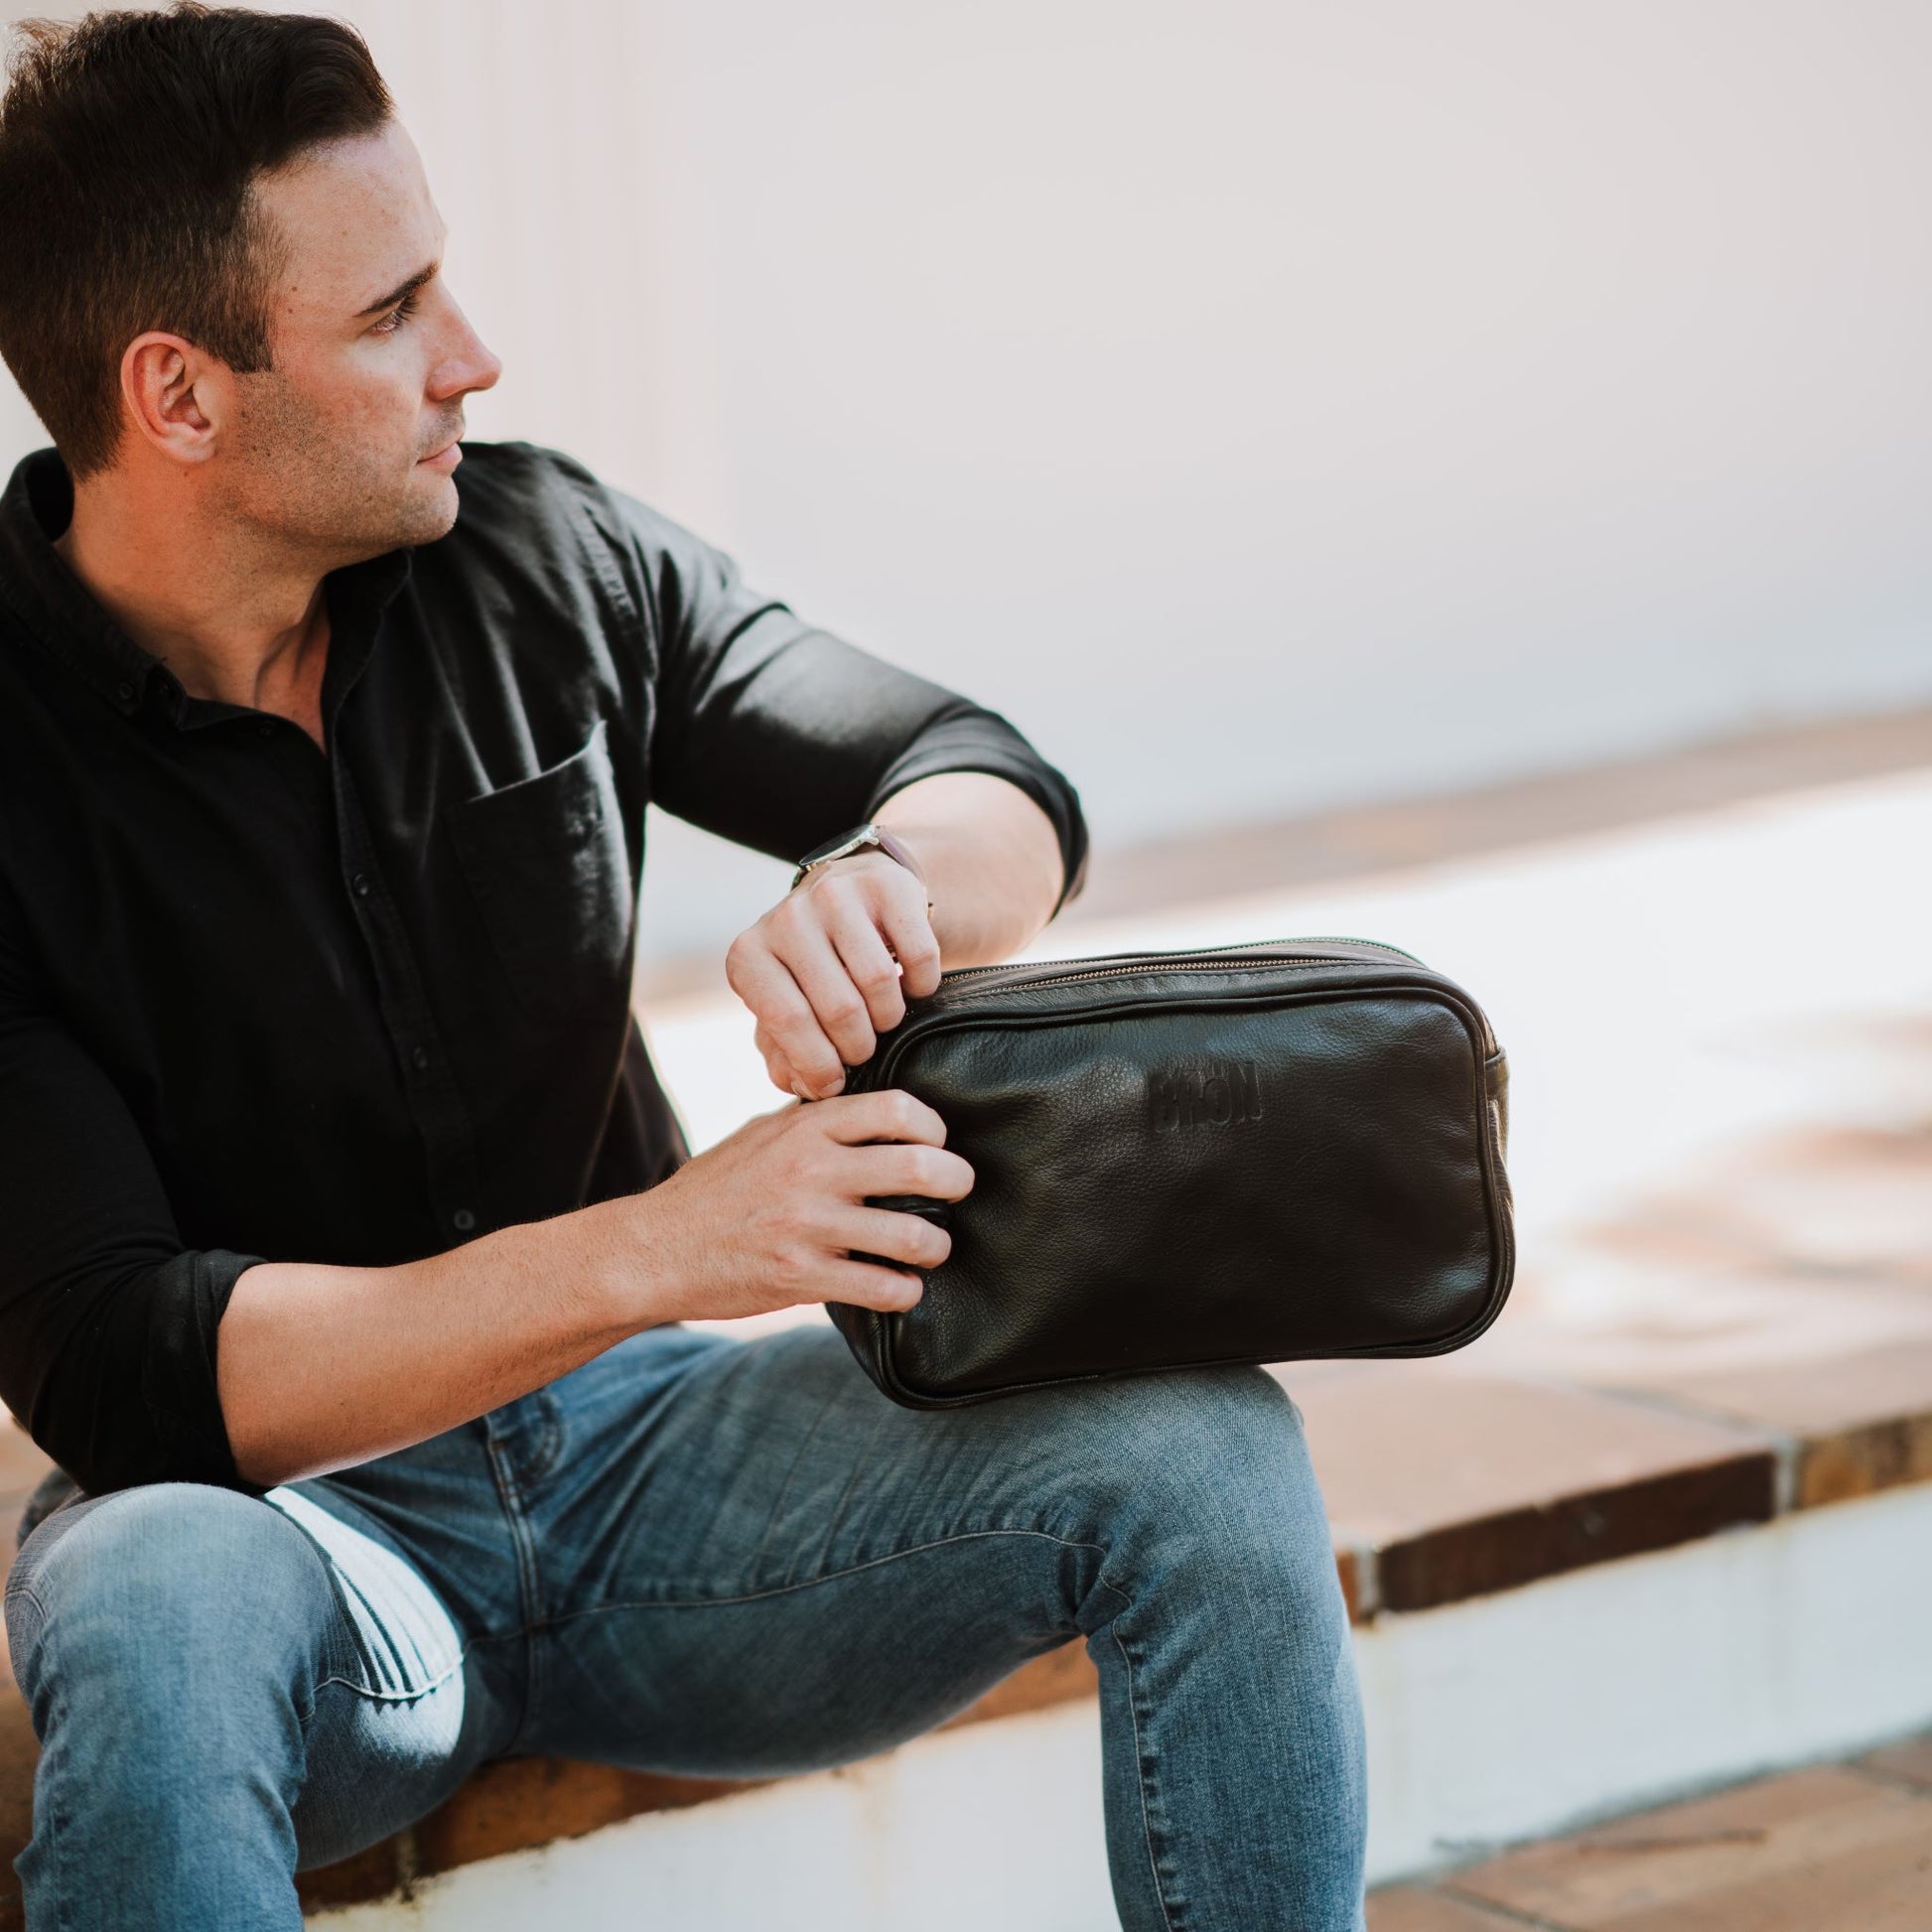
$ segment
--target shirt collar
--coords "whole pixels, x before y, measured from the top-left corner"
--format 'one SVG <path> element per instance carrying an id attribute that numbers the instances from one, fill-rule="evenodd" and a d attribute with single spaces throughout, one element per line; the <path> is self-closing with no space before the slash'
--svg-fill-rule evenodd
<path id="1" fill-rule="evenodd" d="M 59 453 L 50 447 L 21 459 L 0 498 L 0 591 L 32 639 L 120 712 L 130 715 L 152 702 L 179 728 L 228 715 L 251 715 L 249 708 L 189 696 L 164 661 L 129 637 L 84 588 L 53 546 L 72 518 L 72 482 Z M 325 580 L 334 630 L 345 622 L 372 633 L 381 613 L 411 575 L 411 552 L 402 548 L 330 573 Z"/>

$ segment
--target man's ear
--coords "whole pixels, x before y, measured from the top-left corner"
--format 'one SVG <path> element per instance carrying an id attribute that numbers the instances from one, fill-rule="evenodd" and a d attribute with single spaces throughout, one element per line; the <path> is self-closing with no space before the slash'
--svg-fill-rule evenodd
<path id="1" fill-rule="evenodd" d="M 219 363 L 181 337 L 151 331 L 133 340 L 124 351 L 120 368 L 121 391 L 135 432 L 160 454 L 183 464 L 201 463 L 212 455 L 225 399 Z"/>

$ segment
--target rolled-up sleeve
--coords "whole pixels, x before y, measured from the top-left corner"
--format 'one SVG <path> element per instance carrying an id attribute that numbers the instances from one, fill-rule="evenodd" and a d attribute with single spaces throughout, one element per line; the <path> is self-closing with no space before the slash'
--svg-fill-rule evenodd
<path id="1" fill-rule="evenodd" d="M 1055 828 L 1065 870 L 1056 911 L 1084 885 L 1088 835 L 1075 788 L 1004 716 L 803 621 L 786 605 L 745 584 L 735 561 L 632 497 L 607 489 L 628 574 L 649 611 L 657 660 L 651 795 L 664 809 L 705 829 L 776 857 L 790 858 L 872 814 L 892 795 L 917 779 L 947 771 L 982 771 L 1008 779 L 1037 803 Z"/>
<path id="2" fill-rule="evenodd" d="M 215 1376 L 216 1328 L 238 1276 L 262 1256 L 185 1248 L 148 1148 L 119 1091 L 54 1012 L 27 953 L 18 901 L 0 880 L 0 1396 L 43 1449 L 91 1494 L 158 1480 L 195 1480 L 240 1487 L 220 1411 Z"/>

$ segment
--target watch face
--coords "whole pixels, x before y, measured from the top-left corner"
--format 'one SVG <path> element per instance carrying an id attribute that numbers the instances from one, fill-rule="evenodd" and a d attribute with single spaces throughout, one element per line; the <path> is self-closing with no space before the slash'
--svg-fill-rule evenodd
<path id="1" fill-rule="evenodd" d="M 871 823 L 842 833 L 803 856 L 797 863 L 801 869 L 857 850 L 866 845 L 877 843 L 877 833 Z"/>

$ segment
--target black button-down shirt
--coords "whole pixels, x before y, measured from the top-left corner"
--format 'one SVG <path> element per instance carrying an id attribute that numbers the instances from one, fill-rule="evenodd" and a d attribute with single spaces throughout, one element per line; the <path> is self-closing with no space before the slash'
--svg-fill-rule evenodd
<path id="1" fill-rule="evenodd" d="M 1038 801 L 1058 828 L 1070 896 L 1083 872 L 1086 836 L 1074 791 L 1003 718 L 816 629 L 743 584 L 731 560 L 567 459 L 529 446 L 466 444 L 456 527 L 440 541 L 335 572 L 325 581 L 332 632 L 321 698 L 327 754 L 291 720 L 192 695 L 94 604 L 52 546 L 71 515 L 71 483 L 53 450 L 25 459 L 0 501 L 0 1394 L 46 1450 L 91 1492 L 157 1479 L 237 1480 L 215 1393 L 215 1328 L 238 1274 L 260 1259 L 388 1266 L 657 1182 L 687 1155 L 629 1005 L 646 802 L 776 857 L 797 857 L 925 774 L 968 768 L 1006 776 Z"/>

